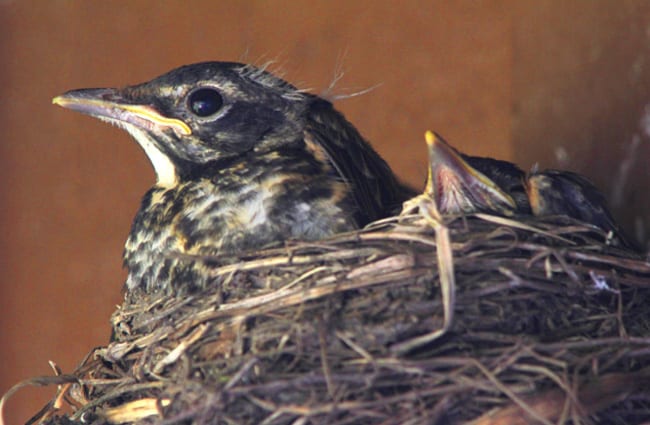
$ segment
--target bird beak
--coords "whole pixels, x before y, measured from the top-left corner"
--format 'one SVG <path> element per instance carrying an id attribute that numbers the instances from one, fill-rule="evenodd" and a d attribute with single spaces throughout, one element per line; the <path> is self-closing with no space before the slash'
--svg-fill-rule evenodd
<path id="1" fill-rule="evenodd" d="M 186 136 L 192 134 L 191 128 L 184 122 L 178 119 L 170 118 L 164 116 L 150 105 L 142 105 L 130 103 L 120 95 L 117 89 L 80 89 L 70 91 L 52 99 L 52 103 L 81 113 L 89 115 L 117 124 L 130 124 L 148 131 L 170 129 L 174 130 L 177 134 Z"/>
<path id="2" fill-rule="evenodd" d="M 505 192 L 490 179 L 470 165 L 438 135 L 429 131 L 425 135 L 429 153 L 429 175 L 425 191 L 435 198 L 439 211 L 443 214 L 471 213 L 480 211 L 497 213 L 509 216 L 513 215 L 516 208 L 516 204 L 512 197 Z"/>
<path id="3" fill-rule="evenodd" d="M 524 181 L 524 186 L 533 214 L 538 216 L 546 214 L 553 214 L 548 212 L 551 208 L 547 204 L 547 200 L 542 193 L 553 194 L 550 179 L 539 173 L 532 173 L 527 175 Z"/>

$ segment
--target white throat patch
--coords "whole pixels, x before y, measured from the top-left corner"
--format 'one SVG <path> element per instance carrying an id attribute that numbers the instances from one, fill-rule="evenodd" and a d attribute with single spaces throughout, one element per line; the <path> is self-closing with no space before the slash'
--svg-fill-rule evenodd
<path id="1" fill-rule="evenodd" d="M 155 171 L 157 179 L 157 185 L 165 187 L 171 187 L 178 184 L 178 177 L 175 166 L 167 156 L 161 152 L 155 144 L 151 140 L 146 132 L 132 125 L 126 124 L 125 129 L 130 133 L 143 149 L 148 157 Z"/>
<path id="2" fill-rule="evenodd" d="M 167 156 L 162 153 L 150 138 L 146 132 L 133 125 L 117 120 L 100 116 L 95 117 L 110 123 L 125 130 L 135 139 L 145 152 L 153 167 L 157 178 L 157 185 L 164 187 L 171 187 L 178 184 L 178 176 L 174 165 Z"/>
<path id="3" fill-rule="evenodd" d="M 179 181 L 175 166 L 167 156 L 163 154 L 151 140 L 147 133 L 136 126 L 119 120 L 98 115 L 92 115 L 101 120 L 107 122 L 117 127 L 125 130 L 135 139 L 145 152 L 153 167 L 157 178 L 157 185 L 163 187 L 172 187 L 178 184 Z"/>

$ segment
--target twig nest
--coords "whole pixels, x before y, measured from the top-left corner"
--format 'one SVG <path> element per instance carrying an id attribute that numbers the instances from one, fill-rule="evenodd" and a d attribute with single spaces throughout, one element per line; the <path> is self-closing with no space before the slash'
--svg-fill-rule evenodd
<path id="1" fill-rule="evenodd" d="M 320 242 L 289 244 L 281 249 L 252 253 L 236 258 L 185 258 L 212 263 L 213 284 L 199 292 L 185 294 L 131 295 L 113 315 L 114 341 L 93 351 L 86 361 L 67 379 L 75 381 L 65 396 L 73 412 L 61 417 L 54 408 L 45 413 L 45 422 L 78 421 L 89 423 L 328 424 L 457 424 L 580 423 L 595 418 L 601 423 L 639 423 L 648 418 L 650 406 L 650 264 L 638 255 L 605 245 L 606 237 L 600 230 L 562 218 L 514 220 L 484 215 L 441 220 L 426 213 L 426 204 L 416 203 L 413 208 L 420 213 L 382 221 L 367 229 Z"/>

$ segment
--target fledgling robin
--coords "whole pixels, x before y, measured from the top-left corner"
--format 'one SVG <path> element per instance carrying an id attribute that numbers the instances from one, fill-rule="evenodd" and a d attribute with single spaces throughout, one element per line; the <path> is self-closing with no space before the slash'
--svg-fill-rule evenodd
<path id="1" fill-rule="evenodd" d="M 545 170 L 528 173 L 524 182 L 533 214 L 540 216 L 549 215 L 565 215 L 596 226 L 609 233 L 614 243 L 634 250 L 638 250 L 637 246 L 626 236 L 609 211 L 604 196 L 591 182 L 581 175 L 572 172 L 553 170 Z"/>
<path id="2" fill-rule="evenodd" d="M 179 258 L 177 253 L 193 255 L 219 255 L 272 246 L 288 239 L 317 240 L 340 232 L 352 230 L 397 211 L 403 202 L 414 194 L 412 190 L 400 184 L 388 166 L 345 118 L 325 99 L 305 92 L 264 70 L 250 65 L 227 62 L 205 62 L 181 67 L 148 82 L 119 89 L 110 88 L 73 90 L 53 99 L 53 103 L 104 120 L 128 131 L 142 147 L 153 165 L 157 179 L 156 184 L 145 194 L 125 246 L 124 261 L 128 271 L 126 290 L 142 290 L 147 293 L 160 290 L 175 291 L 205 286 L 209 280 L 202 264 Z"/>
<path id="3" fill-rule="evenodd" d="M 598 227 L 611 235 L 611 243 L 632 249 L 636 248 L 624 234 L 608 210 L 604 196 L 585 178 L 575 173 L 555 170 L 535 171 L 527 174 L 512 163 L 491 158 L 473 157 L 459 153 L 438 135 L 427 131 L 427 139 L 430 167 L 428 184 L 441 214 L 453 214 L 481 212 L 495 213 L 506 216 L 525 215 L 543 216 L 564 215 Z"/>

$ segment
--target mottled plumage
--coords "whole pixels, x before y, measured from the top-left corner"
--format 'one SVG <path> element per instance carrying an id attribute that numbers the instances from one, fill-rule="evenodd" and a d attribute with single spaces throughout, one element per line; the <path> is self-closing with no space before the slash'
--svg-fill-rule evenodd
<path id="1" fill-rule="evenodd" d="M 289 239 L 316 240 L 344 231 L 352 230 L 397 211 L 404 200 L 414 193 L 399 183 L 388 166 L 364 140 L 354 127 L 327 100 L 302 91 L 261 69 L 237 63 L 209 62 L 181 67 L 151 81 L 121 89 L 76 89 L 54 99 L 57 104 L 110 122 L 127 130 L 145 150 L 156 171 L 157 183 L 145 194 L 125 247 L 125 264 L 129 271 L 127 290 L 181 290 L 210 284 L 203 262 L 191 261 L 177 254 L 223 255 L 275 245 Z"/>

